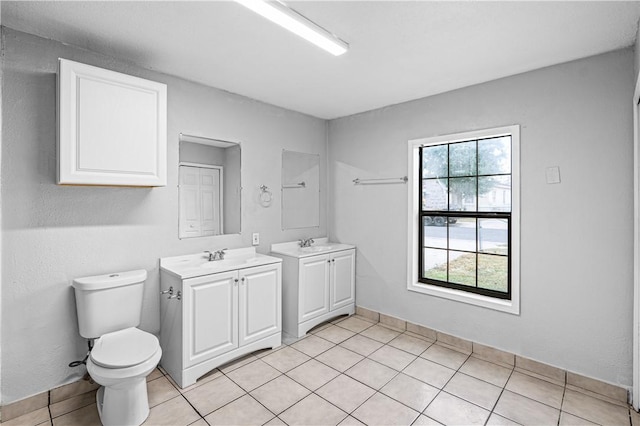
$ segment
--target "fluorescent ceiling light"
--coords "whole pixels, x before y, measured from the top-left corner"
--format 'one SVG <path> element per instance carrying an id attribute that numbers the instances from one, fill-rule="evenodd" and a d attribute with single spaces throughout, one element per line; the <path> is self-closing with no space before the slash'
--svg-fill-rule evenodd
<path id="1" fill-rule="evenodd" d="M 326 30 L 288 7 L 283 3 L 277 0 L 235 0 L 239 3 L 269 20 L 279 25 L 303 38 L 321 48 L 336 56 L 343 55 L 348 49 L 349 45 Z"/>

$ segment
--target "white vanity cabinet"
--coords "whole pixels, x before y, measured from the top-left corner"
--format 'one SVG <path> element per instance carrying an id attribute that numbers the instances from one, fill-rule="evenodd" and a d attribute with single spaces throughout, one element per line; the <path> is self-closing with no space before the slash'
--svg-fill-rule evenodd
<path id="1" fill-rule="evenodd" d="M 355 246 L 331 243 L 319 239 L 321 243 L 312 247 L 302 248 L 286 243 L 272 245 L 272 255 L 283 258 L 283 330 L 285 334 L 295 337 L 302 337 L 311 328 L 334 317 L 347 314 L 353 314 L 355 310 Z"/>
<path id="2" fill-rule="evenodd" d="M 260 265 L 238 268 L 234 262 L 228 262 L 237 269 L 185 278 L 169 268 L 161 268 L 161 288 L 163 292 L 170 291 L 161 295 L 161 331 L 160 342 L 163 352 L 161 364 L 179 386 L 186 387 L 194 383 L 198 378 L 217 367 L 241 356 L 259 349 L 276 347 L 281 344 L 282 293 L 280 259 L 262 255 Z M 217 267 L 215 261 L 205 264 L 200 270 L 210 266 Z M 248 266 L 258 262 L 247 262 Z"/>
<path id="3" fill-rule="evenodd" d="M 60 58 L 59 63 L 57 87 L 58 91 L 58 184 L 134 186 L 165 186 L 167 163 L 166 143 L 167 133 L 167 88 L 164 84 Z"/>

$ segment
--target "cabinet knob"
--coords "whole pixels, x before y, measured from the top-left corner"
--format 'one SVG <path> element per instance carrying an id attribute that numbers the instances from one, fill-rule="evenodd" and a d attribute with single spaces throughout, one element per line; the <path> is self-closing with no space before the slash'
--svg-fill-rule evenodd
<path id="1" fill-rule="evenodd" d="M 237 286 L 239 280 L 236 278 L 234 280 L 234 286 Z"/>
<path id="2" fill-rule="evenodd" d="M 335 262 L 335 259 L 330 260 L 333 262 Z"/>
<path id="3" fill-rule="evenodd" d="M 242 277 L 241 280 L 241 281 L 244 286 L 245 281 L 245 277 Z"/>

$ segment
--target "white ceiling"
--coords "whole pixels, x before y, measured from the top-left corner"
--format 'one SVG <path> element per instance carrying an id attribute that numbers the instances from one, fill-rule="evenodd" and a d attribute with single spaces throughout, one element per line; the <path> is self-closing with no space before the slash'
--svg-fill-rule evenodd
<path id="1" fill-rule="evenodd" d="M 142 1 L 130 2 L 108 1 L 1 1 L 2 24 L 15 29 L 72 44 L 133 62 L 143 67 L 174 75 L 300 112 L 327 119 L 345 116 L 608 51 L 630 46 L 634 43 L 640 11 L 640 2 L 535 2 L 331 1 L 288 1 L 291 7 L 349 43 L 351 48 L 345 55 L 334 57 L 267 21 L 240 5 L 229 1 Z"/>

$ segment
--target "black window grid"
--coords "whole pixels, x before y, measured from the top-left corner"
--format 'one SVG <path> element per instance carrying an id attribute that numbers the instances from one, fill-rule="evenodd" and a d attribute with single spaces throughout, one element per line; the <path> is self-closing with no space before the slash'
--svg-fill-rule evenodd
<path id="1" fill-rule="evenodd" d="M 418 219 L 419 238 L 418 275 L 418 282 L 474 293 L 500 299 L 511 300 L 511 276 L 512 272 L 511 257 L 512 248 L 511 239 L 511 212 L 485 211 L 478 210 L 479 189 L 478 184 L 478 177 L 512 176 L 512 173 L 479 174 L 450 176 L 450 149 L 451 145 L 476 141 L 476 174 L 479 169 L 478 141 L 495 137 L 480 139 L 472 139 L 440 144 L 447 146 L 447 176 L 423 178 L 423 146 L 419 152 L 419 183 L 418 187 L 420 203 L 420 211 Z M 449 191 L 447 189 L 447 210 L 429 210 L 423 209 L 424 204 L 423 195 L 423 182 L 427 180 L 450 179 L 453 178 L 476 178 L 476 211 L 451 211 Z M 449 255 L 450 251 L 463 252 L 475 255 L 475 287 L 462 284 L 423 277 L 424 253 L 424 248 L 432 248 L 447 251 L 447 278 L 449 278 Z M 507 257 L 507 291 L 505 292 L 478 287 L 478 255 Z M 501 219 L 507 221 L 507 255 L 479 252 L 479 232 L 478 219 Z M 475 235 L 475 251 L 454 249 L 450 249 L 450 218 L 465 218 L 476 218 Z M 424 218 L 428 216 L 439 216 L 445 218 L 446 236 L 447 248 L 424 246 Z"/>

